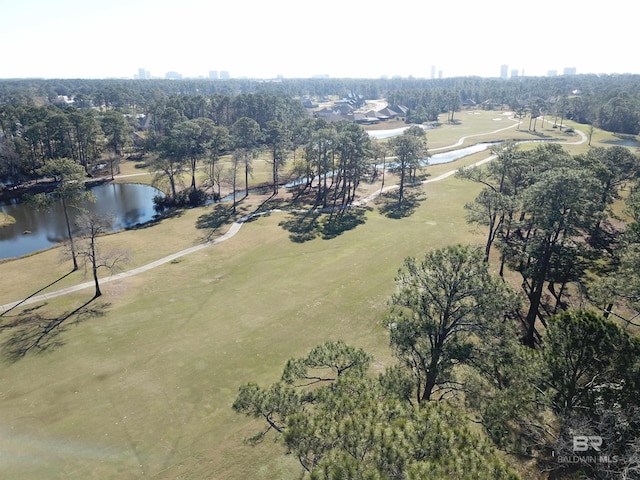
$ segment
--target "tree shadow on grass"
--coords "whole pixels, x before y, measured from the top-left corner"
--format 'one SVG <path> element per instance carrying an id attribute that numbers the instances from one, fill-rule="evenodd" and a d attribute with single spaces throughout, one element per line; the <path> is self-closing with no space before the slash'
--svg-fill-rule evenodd
<path id="1" fill-rule="evenodd" d="M 252 213 L 251 219 L 253 219 L 257 216 L 268 216 L 272 211 L 281 209 L 284 207 L 290 207 L 290 201 L 286 200 L 283 198 L 278 198 L 274 195 L 272 195 L 265 199 Z"/>
<path id="2" fill-rule="evenodd" d="M 279 223 L 282 228 L 290 233 L 289 237 L 293 243 L 303 243 L 314 239 L 320 235 L 320 224 L 319 220 L 322 214 L 320 210 L 314 209 L 304 211 L 291 211 L 284 220 Z"/>
<path id="3" fill-rule="evenodd" d="M 196 228 L 207 231 L 204 241 L 210 241 L 217 235 L 221 234 L 221 229 L 225 226 L 230 224 L 247 214 L 248 209 L 240 204 L 236 204 L 235 212 L 232 203 L 224 202 L 226 203 L 218 203 L 214 205 L 210 212 L 204 214 L 199 217 L 196 222 Z"/>
<path id="4" fill-rule="evenodd" d="M 329 215 L 324 216 L 321 222 L 321 233 L 323 239 L 331 239 L 336 237 L 347 231 L 355 229 L 359 225 L 364 224 L 366 220 L 366 212 L 371 210 L 371 208 L 349 208 L 340 210 Z"/>
<path id="5" fill-rule="evenodd" d="M 395 190 L 380 196 L 377 201 L 378 207 L 381 214 L 389 218 L 398 219 L 409 217 L 414 213 L 422 201 L 426 200 L 426 194 L 422 191 L 405 189 L 402 203 L 399 203 L 399 192 Z"/>
<path id="6" fill-rule="evenodd" d="M 143 223 L 139 223 L 126 228 L 126 230 L 141 230 L 153 227 L 160 224 L 165 220 L 170 219 L 181 218 L 184 214 L 184 208 L 170 208 L 160 213 L 156 214 L 152 219 L 147 222 Z"/>
<path id="7" fill-rule="evenodd" d="M 640 137 L 630 134 L 614 133 L 613 136 L 618 140 L 605 140 L 601 143 L 616 145 L 632 147 L 636 147 L 640 146 Z"/>
<path id="8" fill-rule="evenodd" d="M 47 285 L 35 291 L 11 307 L 4 311 L 0 312 L 0 317 L 4 316 L 13 310 L 18 307 L 26 301 L 40 293 L 46 289 L 54 285 L 73 273 L 73 270 L 69 272 L 61 276 L 61 277 Z"/>
<path id="9" fill-rule="evenodd" d="M 536 130 L 530 130 L 525 132 L 529 134 L 529 135 L 534 136 L 541 139 L 550 139 L 554 137 L 552 136 L 547 134 L 542 131 Z"/>
<path id="10" fill-rule="evenodd" d="M 353 208 L 337 209 L 332 212 L 327 213 L 327 209 L 313 209 L 306 211 L 292 211 L 279 225 L 290 233 L 290 240 L 296 243 L 303 243 L 314 239 L 318 237 L 328 240 L 336 237 L 347 231 L 352 230 L 358 226 L 365 223 L 367 208 Z"/>
<path id="11" fill-rule="evenodd" d="M 3 358 L 11 362 L 16 362 L 29 353 L 40 353 L 64 346 L 61 335 L 71 326 L 90 319 L 102 317 L 111 304 L 107 302 L 101 302 L 90 306 L 95 299 L 93 298 L 73 311 L 65 313 L 58 317 L 51 317 L 41 310 L 46 304 L 42 304 L 25 310 L 11 318 L 9 322 L 0 325 L 0 332 L 6 337 L 1 344 Z"/>

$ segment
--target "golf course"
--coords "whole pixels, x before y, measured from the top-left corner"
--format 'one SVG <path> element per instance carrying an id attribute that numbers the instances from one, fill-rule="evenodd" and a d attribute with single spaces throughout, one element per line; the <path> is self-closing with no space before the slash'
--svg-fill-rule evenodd
<path id="1" fill-rule="evenodd" d="M 481 227 L 467 223 L 464 205 L 474 199 L 483 186 L 454 177 L 455 170 L 488 160 L 492 154 L 486 150 L 449 163 L 428 166 L 426 182 L 408 189 L 420 199 L 412 213 L 393 219 L 380 208 L 397 184 L 397 177 L 387 172 L 382 195 L 381 180 L 360 184 L 352 223 L 339 232 L 322 230 L 322 215 L 313 216 L 290 208 L 290 192 L 252 194 L 238 203 L 235 214 L 225 202 L 181 210 L 144 226 L 99 237 L 98 247 L 105 250 L 125 249 L 130 260 L 116 272 L 102 271 L 102 295 L 94 300 L 90 270 L 72 271 L 61 246 L 0 263 L 0 479 L 170 479 L 263 480 L 301 478 L 299 462 L 286 454 L 273 431 L 255 446 L 245 441 L 263 427 L 261 422 L 236 414 L 231 407 L 241 384 L 252 381 L 264 386 L 277 381 L 287 359 L 302 356 L 319 343 L 338 339 L 372 353 L 374 371 L 394 363 L 383 322 L 394 287 L 394 278 L 404 259 L 451 244 L 484 244 L 486 233 Z M 534 133 L 507 112 L 462 110 L 453 124 L 443 124 L 427 132 L 428 152 L 437 153 L 485 142 L 512 140 L 558 142 L 572 155 L 588 151 L 586 127 L 566 121 L 571 133 L 553 127 L 553 118 L 545 119 Z M 127 161 L 115 181 L 151 183 L 153 175 Z M 267 161 L 256 160 L 252 182 L 258 184 L 271 178 Z M 611 146 L 617 137 L 596 128 L 591 139 L 591 146 Z M 523 143 L 521 149 L 532 148 L 535 143 Z"/>

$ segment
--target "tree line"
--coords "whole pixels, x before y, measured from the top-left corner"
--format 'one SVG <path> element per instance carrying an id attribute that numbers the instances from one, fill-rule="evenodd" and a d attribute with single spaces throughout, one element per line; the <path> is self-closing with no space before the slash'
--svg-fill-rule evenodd
<path id="1" fill-rule="evenodd" d="M 264 129 L 270 120 L 277 120 L 288 126 L 308 116 L 300 102 L 269 95 L 240 95 L 233 97 L 220 95 L 209 98 L 199 95 L 191 96 L 161 97 L 149 103 L 144 110 L 126 110 L 111 108 L 96 109 L 67 105 L 50 104 L 42 106 L 23 104 L 16 106 L 10 103 L 0 105 L 0 179 L 16 182 L 35 177 L 37 169 L 42 167 L 47 160 L 59 158 L 72 158 L 86 169 L 89 175 L 92 163 L 101 163 L 105 156 L 117 162 L 125 153 L 132 153 L 132 148 L 154 152 L 164 138 L 168 137 L 173 127 L 188 120 L 207 119 L 216 126 L 230 128 L 238 119 L 246 117 L 254 120 Z M 148 119 L 148 126 L 143 125 L 144 119 Z"/>
<path id="2" fill-rule="evenodd" d="M 424 131 L 417 126 L 387 145 L 373 140 L 359 125 L 348 121 L 334 122 L 310 118 L 299 102 L 273 96 L 244 94 L 233 97 L 173 97 L 157 101 L 147 129 L 143 129 L 138 116 L 115 109 L 102 110 L 55 105 L 14 107 L 10 104 L 0 107 L 2 134 L 0 141 L 0 178 L 13 184 L 42 179 L 52 180 L 41 186 L 52 190 L 50 197 L 63 200 L 65 213 L 76 205 L 83 196 L 85 179 L 118 174 L 123 156 L 144 157 L 147 166 L 154 174 L 154 185 L 166 192 L 155 199 L 158 209 L 201 204 L 209 198 L 221 199 L 223 185 L 231 190 L 233 196 L 232 209 L 235 213 L 238 201 L 249 195 L 251 178 L 255 160 L 259 157 L 270 165 L 272 191 L 275 196 L 283 184 L 294 181 L 297 196 L 302 196 L 314 209 L 331 211 L 331 221 L 340 221 L 355 198 L 361 181 L 375 178 L 387 170 L 398 171 L 402 193 L 406 182 L 415 181 L 427 155 Z M 72 257 L 77 268 L 71 225 L 66 222 Z M 385 166 L 386 155 L 398 155 L 399 161 Z M 280 170 L 292 156 L 294 165 L 283 174 Z M 40 195 L 33 204 L 43 206 L 45 197 Z"/>
<path id="3" fill-rule="evenodd" d="M 631 237 L 636 228 L 634 221 L 627 230 L 620 229 L 620 219 L 613 207 L 622 197 L 625 188 L 633 187 L 625 194 L 626 210 L 632 219 L 637 218 L 637 186 L 632 186 L 640 171 L 640 158 L 625 147 L 591 148 L 587 153 L 571 156 L 561 146 L 553 144 L 541 145 L 532 150 L 522 151 L 514 142 L 495 147 L 496 158 L 485 168 L 461 169 L 457 176 L 485 185 L 474 202 L 467 204 L 468 220 L 488 228 L 483 260 L 488 261 L 494 246 L 499 248 L 499 273 L 504 276 L 506 268 L 522 277 L 521 286 L 529 305 L 521 319 L 526 332 L 525 343 L 533 348 L 541 338 L 538 326 L 545 327 L 547 318 L 586 298 L 598 306 L 606 317 L 613 314 L 622 319 L 632 320 L 622 312 L 630 307 L 622 295 L 607 284 L 624 273 L 623 265 L 633 253 L 637 239 Z"/>
<path id="4" fill-rule="evenodd" d="M 147 114 L 150 118 L 148 129 L 143 130 L 138 116 L 115 110 L 80 109 L 72 106 L 2 106 L 0 112 L 3 138 L 0 142 L 0 177 L 6 180 L 18 182 L 41 177 L 47 163 L 57 159 L 71 159 L 84 168 L 87 175 L 91 176 L 104 167 L 109 167 L 111 176 L 119 172 L 120 158 L 144 152 L 148 165 L 156 174 L 156 185 L 164 189 L 168 195 L 159 201 L 163 206 L 200 203 L 209 195 L 220 199 L 222 183 L 230 184 L 234 199 L 241 182 L 247 197 L 254 159 L 261 154 L 271 166 L 273 194 L 277 194 L 281 184 L 292 178 L 283 178 L 280 168 L 293 155 L 293 178 L 298 179 L 300 194 L 315 192 L 314 205 L 319 208 L 331 207 L 338 213 L 353 202 L 359 184 L 363 178 L 374 178 L 381 172 L 379 165 L 389 153 L 399 159 L 388 167 L 399 174 L 401 185 L 400 204 L 405 180 L 414 181 L 427 155 L 424 131 L 416 127 L 386 145 L 372 140 L 360 126 L 348 121 L 333 123 L 310 117 L 299 102 L 270 95 L 241 94 L 235 97 L 214 96 L 208 99 L 202 96 L 159 98 Z M 189 188 L 180 189 L 182 178 L 189 175 Z M 196 174 L 202 166 L 205 180 L 197 183 Z M 221 162 L 222 155 L 227 155 L 227 161 Z"/>
<path id="5" fill-rule="evenodd" d="M 384 97 L 392 104 L 404 104 L 410 109 L 405 120 L 411 123 L 434 122 L 447 112 L 447 121 L 454 121 L 454 113 L 464 105 L 475 105 L 484 108 L 512 108 L 521 118 L 530 116 L 529 129 L 535 130 L 538 116 L 554 117 L 554 124 L 567 118 L 621 134 L 636 134 L 640 130 L 638 77 L 634 75 L 603 76 L 578 75 L 545 78 L 485 79 L 471 77 L 433 80 L 407 79 L 352 80 L 346 79 L 303 79 L 268 82 L 233 80 L 216 82 L 203 80 L 167 81 L 81 80 L 24 80 L 0 81 L 0 179 L 11 184 L 32 178 L 49 158 L 73 158 L 90 173 L 91 165 L 108 166 L 112 174 L 118 171 L 118 163 L 123 154 L 144 150 L 156 154 L 169 148 L 165 141 L 177 125 L 187 121 L 212 122 L 215 127 L 230 129 L 239 119 L 248 118 L 257 122 L 266 140 L 267 122 L 277 121 L 293 135 L 294 126 L 310 116 L 299 100 L 300 96 L 347 95 L 357 93 L 368 98 Z M 73 104 L 60 101 L 61 94 Z"/>
<path id="6" fill-rule="evenodd" d="M 97 112 L 93 110 L 68 107 L 63 108 L 52 105 L 37 107 L 16 107 L 5 105 L 0 108 L 0 179 L 13 183 L 17 183 L 38 177 L 38 171 L 50 160 L 62 158 L 70 158 L 83 167 L 87 175 L 91 174 L 91 169 L 100 160 L 105 159 L 115 165 L 132 144 L 134 129 L 131 119 L 116 111 Z"/>
<path id="7" fill-rule="evenodd" d="M 251 117 L 241 117 L 229 128 L 217 125 L 208 118 L 198 118 L 177 123 L 156 145 L 157 156 L 150 165 L 158 174 L 158 180 L 167 182 L 170 187 L 170 198 L 180 198 L 176 183 L 185 173 L 191 177 L 191 188 L 183 194 L 194 194 L 202 188 L 213 188 L 217 199 L 220 195 L 220 184 L 225 183 L 231 186 L 235 209 L 237 184 L 244 185 L 244 197 L 249 195 L 249 183 L 254 160 L 260 153 L 270 166 L 272 175 L 271 182 L 273 194 L 277 194 L 282 183 L 293 180 L 298 196 L 307 195 L 313 208 L 330 210 L 339 216 L 356 199 L 356 192 L 361 181 L 375 179 L 385 171 L 384 163 L 387 156 L 398 156 L 387 168 L 399 175 L 401 187 L 407 182 L 416 179 L 418 170 L 424 166 L 427 156 L 425 131 L 416 126 L 386 145 L 373 140 L 362 127 L 350 121 L 330 122 L 323 119 L 305 118 L 290 126 L 279 120 L 268 120 L 264 129 Z M 196 184 L 196 168 L 203 165 L 208 178 L 199 188 Z M 293 166 L 284 179 L 281 170 L 287 159 L 292 159 Z M 232 152 L 226 162 L 220 161 L 224 152 Z M 239 176 L 245 177 L 239 182 Z"/>
<path id="8" fill-rule="evenodd" d="M 531 113 L 539 112 L 547 116 L 560 115 L 584 124 L 593 124 L 607 131 L 636 135 L 640 130 L 638 103 L 640 99 L 640 76 L 631 74 L 615 75 L 597 75 L 590 74 L 552 77 L 518 77 L 507 80 L 496 78 L 464 77 L 436 79 L 402 78 L 378 79 L 280 79 L 276 81 L 263 81 L 251 79 L 207 80 L 202 79 L 168 80 L 119 80 L 59 79 L 55 80 L 23 79 L 0 81 L 0 105 L 37 105 L 58 103 L 61 95 L 71 99 L 79 108 L 117 108 L 140 112 L 149 111 L 159 99 L 174 97 L 235 97 L 242 94 L 263 95 L 288 98 L 336 96 L 343 98 L 356 93 L 367 99 L 385 98 L 392 104 L 403 104 L 409 107 L 415 120 L 429 119 L 434 120 L 436 112 L 447 113 L 455 103 L 497 108 L 508 105 L 513 111 L 522 108 Z"/>

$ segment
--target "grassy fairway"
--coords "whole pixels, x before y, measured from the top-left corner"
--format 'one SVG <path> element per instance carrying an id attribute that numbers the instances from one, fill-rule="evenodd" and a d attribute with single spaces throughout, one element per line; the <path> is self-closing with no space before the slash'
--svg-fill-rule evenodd
<path id="1" fill-rule="evenodd" d="M 456 237 L 463 242 L 480 240 L 463 221 L 461 202 L 472 199 L 475 190 L 453 179 L 427 186 L 428 198 L 412 217 L 394 221 L 370 211 L 365 224 L 332 240 L 317 240 L 295 244 L 278 224 L 286 214 L 276 214 L 248 224 L 233 239 L 121 283 L 106 286 L 106 295 L 92 305 L 100 311 L 74 324 L 64 325 L 50 351 L 40 354 L 30 354 L 14 363 L 5 361 L 0 368 L 3 390 L 0 399 L 4 450 L 14 453 L 2 463 L 6 475 L 27 478 L 137 478 L 145 475 L 171 479 L 183 474 L 191 478 L 294 478 L 298 468 L 269 441 L 257 448 L 245 447 L 241 441 L 258 427 L 230 410 L 238 385 L 244 381 L 273 382 L 287 357 L 301 355 L 318 342 L 340 338 L 375 353 L 379 362 L 388 360 L 385 335 L 379 324 L 397 269 L 406 255 L 421 255 L 424 251 L 449 243 Z M 90 290 L 58 299 L 20 316 L 14 311 L 3 318 L 4 322 L 27 322 L 37 313 L 53 317 L 78 306 L 90 298 Z M 20 327 L 3 332 L 2 343 L 23 331 Z"/>
<path id="2" fill-rule="evenodd" d="M 134 277 L 104 285 L 104 295 L 55 328 L 40 344 L 49 349 L 10 359 L 10 354 L 35 341 L 44 321 L 54 322 L 91 299 L 90 289 L 13 310 L 0 317 L 0 424 L 0 477 L 27 479 L 157 479 L 299 479 L 300 466 L 269 438 L 256 448 L 244 445 L 243 440 L 263 425 L 232 413 L 231 406 L 240 383 L 254 381 L 263 385 L 276 381 L 286 359 L 306 353 L 312 346 L 329 339 L 341 339 L 374 353 L 378 367 L 391 361 L 386 335 L 380 325 L 396 272 L 406 256 L 422 256 L 426 251 L 453 243 L 483 243 L 484 233 L 466 224 L 463 205 L 476 196 L 481 187 L 451 178 L 421 187 L 427 196 L 412 215 L 397 221 L 381 215 L 376 208 L 367 211 L 365 223 L 332 239 L 294 242 L 280 223 L 291 218 L 287 213 L 274 213 L 245 224 L 235 237 Z M 104 245 L 124 246 L 132 252 L 132 267 L 143 264 L 225 232 L 203 229 L 214 207 L 188 210 L 155 226 L 104 237 Z M 29 257 L 0 263 L 0 305 L 24 297 L 68 273 L 70 264 L 58 264 L 58 248 Z M 81 272 L 74 272 L 49 289 L 82 282 Z M 433 176 L 472 161 L 468 158 L 453 165 L 429 167 Z M 429 133 L 430 142 L 437 142 L 436 132 Z"/>

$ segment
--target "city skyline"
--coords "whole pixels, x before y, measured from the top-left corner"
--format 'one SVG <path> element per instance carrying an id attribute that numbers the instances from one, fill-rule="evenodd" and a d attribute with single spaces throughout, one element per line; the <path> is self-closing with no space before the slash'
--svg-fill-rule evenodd
<path id="1" fill-rule="evenodd" d="M 454 2 L 443 2 L 424 8 L 412 3 L 396 5 L 392 11 L 361 0 L 346 2 L 327 0 L 320 5 L 308 6 L 289 0 L 230 2 L 214 6 L 202 0 L 184 0 L 178 5 L 167 0 L 115 0 L 100 3 L 83 0 L 25 0 L 18 2 L 0 1 L 4 21 L 0 34 L 0 42 L 4 47 L 0 78 L 133 78 L 140 68 L 161 79 L 169 71 L 179 72 L 185 78 L 208 77 L 209 70 L 228 71 L 233 78 L 307 78 L 325 74 L 333 78 L 357 78 L 404 77 L 429 78 L 467 76 L 499 77 L 502 64 L 531 76 L 544 76 L 551 71 L 562 72 L 564 68 L 575 68 L 578 73 L 640 73 L 640 65 L 621 53 L 635 45 L 635 21 L 633 15 L 625 15 L 622 0 L 613 0 L 597 11 L 586 8 L 583 2 L 540 0 L 528 10 L 507 0 L 493 0 L 464 4 L 464 8 Z"/>
<path id="2" fill-rule="evenodd" d="M 179 72 L 174 70 L 170 70 L 162 74 L 156 74 L 144 68 L 139 68 L 137 72 L 128 77 L 121 77 L 119 78 L 142 79 L 207 79 L 212 80 L 236 78 L 251 78 L 268 80 L 273 79 L 302 78 L 341 78 L 339 77 L 333 77 L 328 74 L 316 74 L 310 77 L 287 77 L 283 75 L 278 75 L 274 77 L 249 77 L 245 76 L 241 77 L 234 76 L 231 72 L 224 70 L 210 70 L 205 74 L 201 74 L 193 76 L 186 76 Z M 511 68 L 504 63 L 494 75 L 489 78 L 501 78 L 505 79 L 526 76 L 526 69 Z M 546 77 L 559 76 L 567 76 L 580 74 L 575 67 L 563 67 L 559 74 L 557 69 L 550 69 L 543 75 L 537 75 Z M 427 78 L 432 79 L 443 78 L 447 78 L 442 70 L 437 69 L 436 66 L 431 66 L 429 77 L 417 77 L 410 75 L 404 78 Z M 364 78 L 393 78 L 394 75 L 383 74 L 378 77 L 361 77 Z"/>

